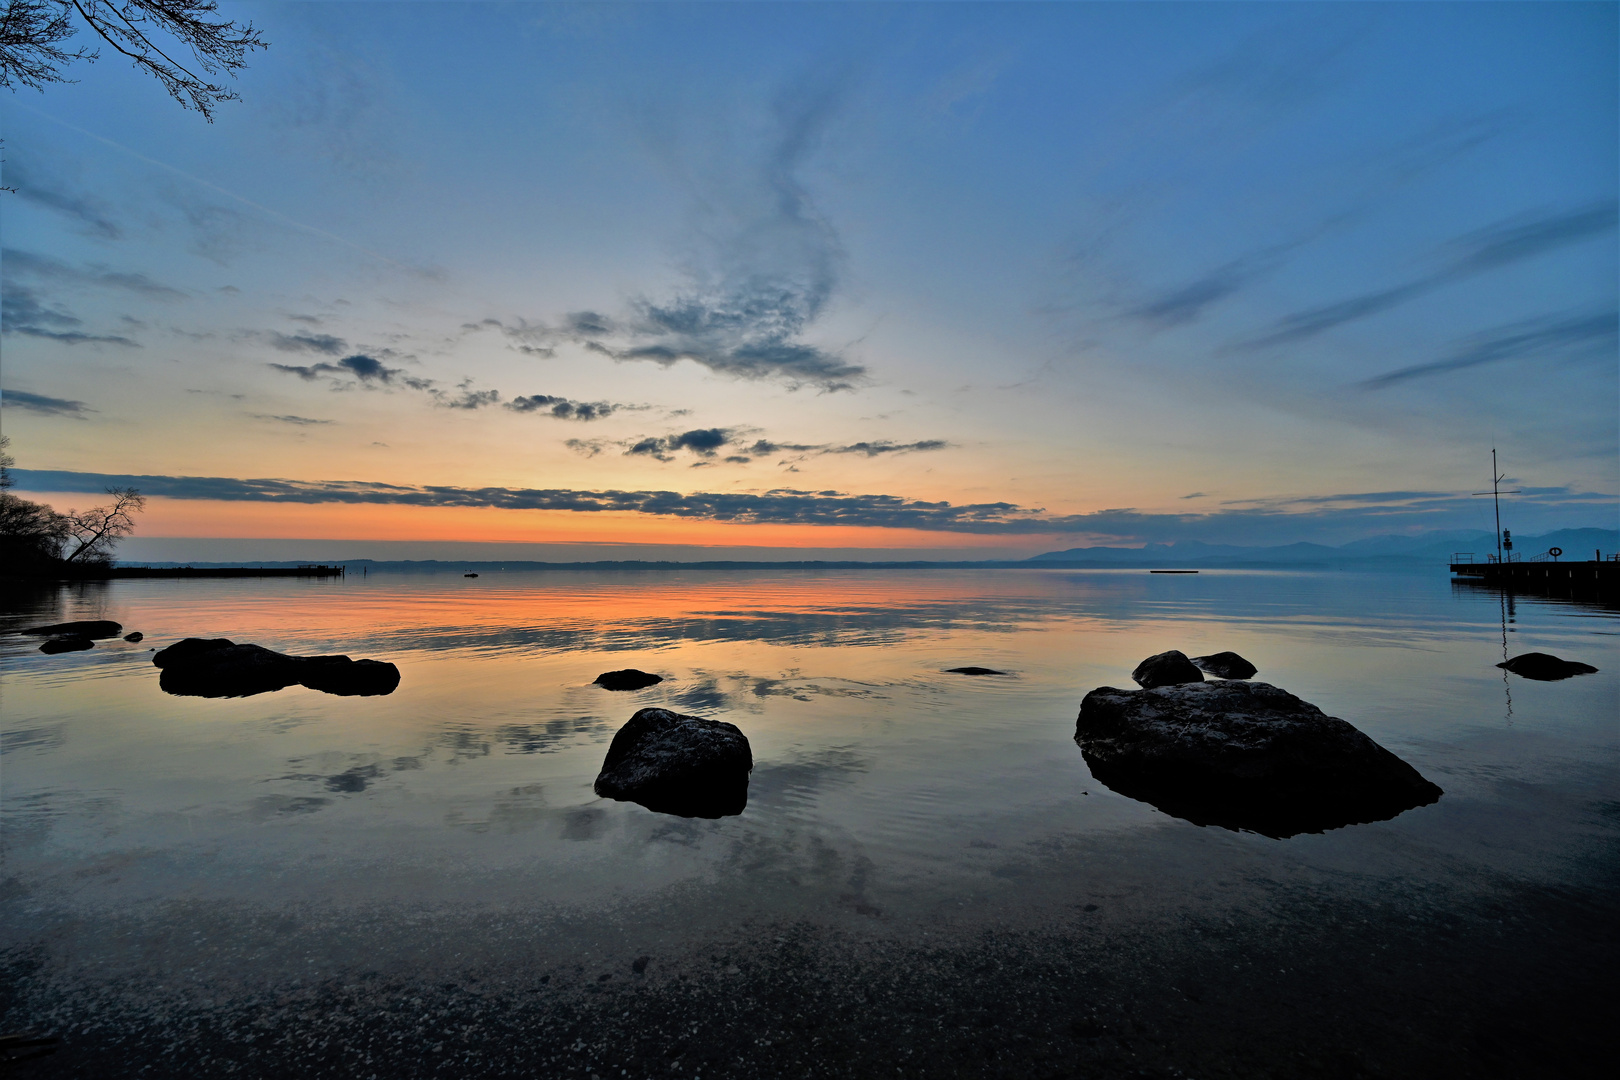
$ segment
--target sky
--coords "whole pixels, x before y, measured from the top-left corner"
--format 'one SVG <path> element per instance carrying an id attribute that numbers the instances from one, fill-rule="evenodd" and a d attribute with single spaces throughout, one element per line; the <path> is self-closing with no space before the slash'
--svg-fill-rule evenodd
<path id="1" fill-rule="evenodd" d="M 1616 523 L 1620 494 L 1617 4 L 836 4 L 220 3 L 226 17 L 252 20 L 267 39 L 208 124 L 116 57 L 73 67 L 73 84 L 1 92 L 5 193 L 0 195 L 0 385 L 20 494 L 66 510 L 126 483 L 150 496 L 139 534 L 180 558 L 285 554 L 292 539 L 409 543 L 418 556 L 488 541 L 531 552 L 845 556 L 998 557 L 1093 545 L 1342 543 L 1377 535 L 1491 527 L 1491 448 L 1505 477 L 1504 523 L 1521 534 Z"/>

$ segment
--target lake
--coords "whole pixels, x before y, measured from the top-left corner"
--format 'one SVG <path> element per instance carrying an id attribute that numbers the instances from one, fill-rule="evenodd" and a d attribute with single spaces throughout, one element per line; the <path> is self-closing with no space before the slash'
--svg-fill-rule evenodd
<path id="1" fill-rule="evenodd" d="M 62 1052 L 28 1067 L 104 1076 L 137 1047 L 155 1075 L 303 1066 L 334 1075 L 509 1074 L 756 1074 L 1020 1074 L 1043 1044 L 1072 1066 L 1181 1068 L 1212 1059 L 1277 980 L 1378 937 L 1457 993 L 1481 977 L 1552 978 L 1553 949 L 1569 983 L 1614 944 L 1576 925 L 1612 912 L 1620 821 L 1620 614 L 1452 585 L 1443 571 L 1220 571 L 1161 576 L 1133 570 L 671 570 L 378 573 L 335 579 L 127 580 L 16 592 L 0 630 L 66 619 L 111 618 L 146 637 L 51 657 L 14 632 L 0 635 L 7 995 L 3 1024 L 63 1036 Z M 1355 725 L 1445 790 L 1442 799 L 1385 821 L 1281 839 L 1192 824 L 1113 792 L 1092 778 L 1073 736 L 1080 698 L 1097 686 L 1127 687 L 1138 660 L 1169 649 L 1241 652 L 1272 683 Z M 971 1067 L 919 1033 L 880 1037 L 924 990 L 903 979 L 840 1039 L 826 1016 L 797 1033 L 741 1038 L 767 1022 L 769 987 L 815 978 L 869 987 L 946 954 L 1095 982 L 1091 1016 L 1182 982 L 1176 1006 L 1229 1018 L 1194 1022 L 1153 1005 L 1017 1040 Z M 737 724 L 750 739 L 755 763 L 744 813 L 716 820 L 675 818 L 592 794 L 608 741 L 636 709 L 655 705 Z M 188 635 L 395 662 L 403 680 L 387 697 L 337 697 L 298 687 L 237 699 L 178 697 L 160 691 L 151 651 Z M 1426 1035 L 1429 1058 L 1390 1052 L 1384 1072 L 1546 1055 L 1539 1043 L 1488 1048 L 1503 1004 L 1484 989 L 1454 1006 L 1485 1042 L 1472 1051 Z M 660 1016 L 694 1015 L 692 1032 L 616 1047 L 602 1025 L 655 1004 Z M 1530 650 L 1588 662 L 1600 672 L 1559 682 L 1529 682 L 1493 665 Z M 1311 940 L 1305 954 L 1222 1007 L 1220 989 L 1255 956 Z M 1546 915 L 1485 969 L 1474 934 L 1503 934 L 1502 906 Z M 628 666 L 663 675 L 659 686 L 619 693 L 591 685 L 598 673 Z M 986 978 L 942 992 L 940 1010 L 1021 992 Z M 1393 1030 L 1331 1035 L 1363 1056 L 1400 1043 Z M 344 1014 L 347 1044 L 308 1034 Z M 966 664 L 1007 673 L 973 678 L 945 670 Z M 276 1038 L 253 1027 L 274 1013 Z"/>

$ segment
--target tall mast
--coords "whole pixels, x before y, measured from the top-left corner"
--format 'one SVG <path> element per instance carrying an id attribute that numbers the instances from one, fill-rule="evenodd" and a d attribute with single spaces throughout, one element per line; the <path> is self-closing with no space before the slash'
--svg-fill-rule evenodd
<path id="1" fill-rule="evenodd" d="M 1502 546 L 1502 534 L 1500 520 L 1499 491 L 1499 482 L 1501 478 L 1498 472 L 1496 448 L 1492 448 L 1493 501 L 1495 509 L 1496 540 L 1498 563 L 1502 562 L 1503 551 Z"/>

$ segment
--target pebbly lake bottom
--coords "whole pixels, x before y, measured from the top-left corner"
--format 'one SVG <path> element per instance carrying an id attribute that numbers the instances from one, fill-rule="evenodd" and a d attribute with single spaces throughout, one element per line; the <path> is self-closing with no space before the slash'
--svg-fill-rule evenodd
<path id="1" fill-rule="evenodd" d="M 38 657 L 24 638 L 0 637 L 5 843 L 2 1025 L 61 1037 L 57 1054 L 14 1066 L 19 1075 L 640 1076 L 1580 1076 L 1613 1061 L 1618 744 L 1613 613 L 1452 590 L 1442 573 L 1226 573 L 1167 580 L 1131 572 L 674 573 L 382 575 L 359 582 L 119 582 L 99 590 L 50 592 L 7 614 L 7 628 L 58 618 L 114 617 L 158 647 L 191 634 L 396 661 L 405 679 L 388 698 L 338 699 L 298 688 L 238 700 L 163 696 L 146 649 L 109 642 L 70 657 Z M 1356 724 L 1446 790 L 1440 801 L 1390 820 L 1280 840 L 1184 823 L 1097 785 L 1071 739 L 1079 698 L 1162 649 L 1242 652 L 1273 682 Z M 715 822 L 664 817 L 589 792 L 607 740 L 635 708 L 652 703 L 736 722 L 754 742 L 755 772 L 745 813 Z M 1499 672 L 1504 638 L 1513 653 L 1537 649 L 1595 664 L 1599 674 L 1547 685 Z M 668 676 L 658 688 L 618 695 L 588 686 L 598 672 L 633 665 Z M 1011 671 L 1005 679 L 944 674 L 962 663 Z"/>

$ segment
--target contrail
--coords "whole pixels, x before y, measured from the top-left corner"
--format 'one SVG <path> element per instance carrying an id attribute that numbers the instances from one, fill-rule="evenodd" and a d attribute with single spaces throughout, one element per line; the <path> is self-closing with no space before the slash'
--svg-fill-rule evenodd
<path id="1" fill-rule="evenodd" d="M 171 165 L 147 156 L 111 139 L 68 122 L 20 102 L 13 102 L 16 106 L 89 138 L 119 150 L 145 163 L 167 171 L 253 209 L 276 220 L 308 233 L 343 245 L 410 273 L 422 273 L 419 268 L 413 267 L 333 233 L 297 220 Z"/>

